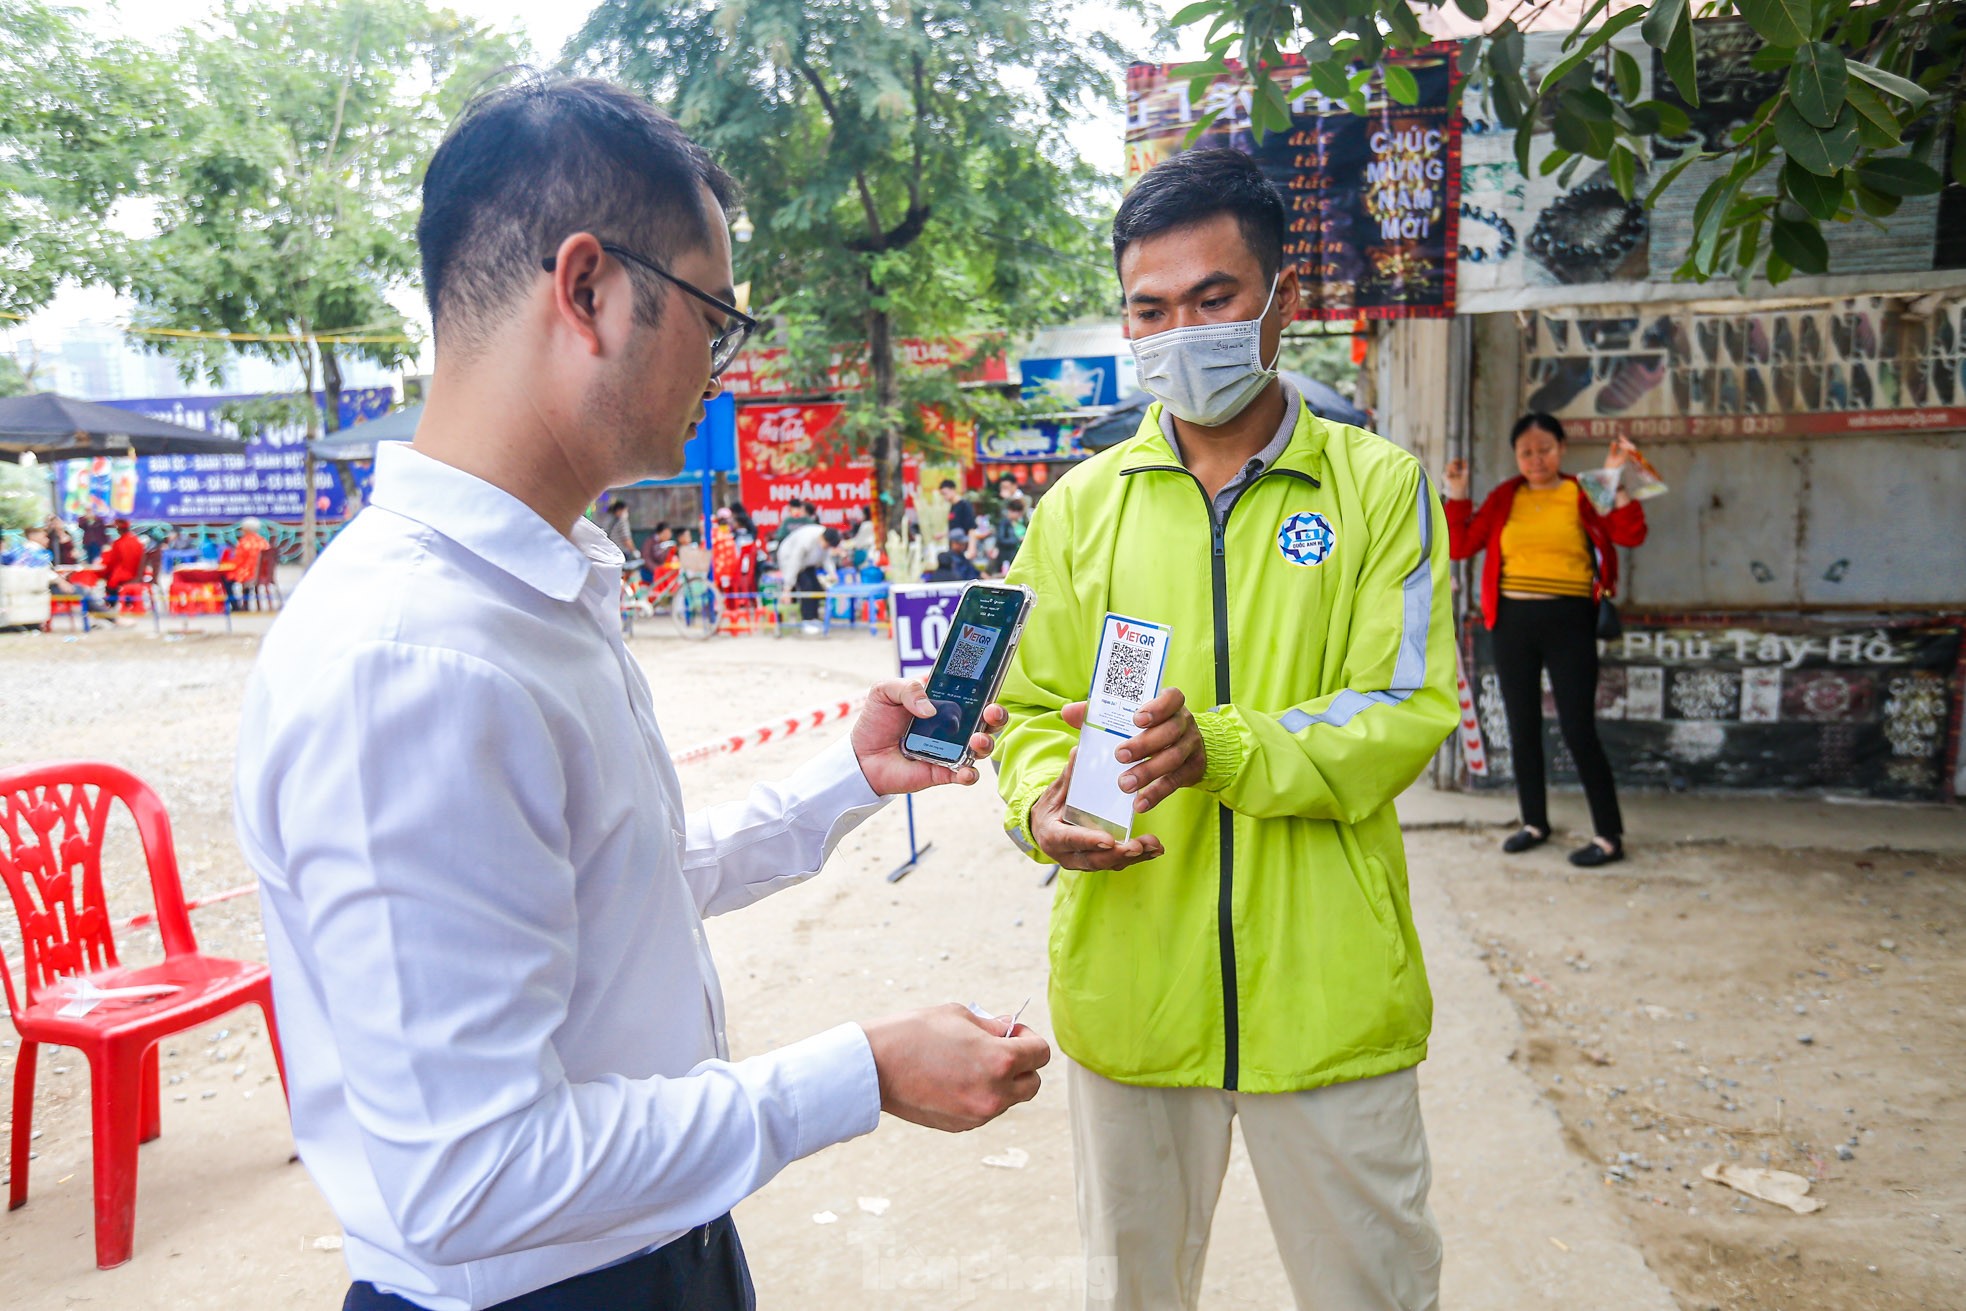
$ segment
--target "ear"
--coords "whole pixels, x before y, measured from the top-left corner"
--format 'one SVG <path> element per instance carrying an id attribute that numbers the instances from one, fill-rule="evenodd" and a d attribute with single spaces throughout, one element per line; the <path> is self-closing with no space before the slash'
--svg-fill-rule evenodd
<path id="1" fill-rule="evenodd" d="M 1282 323 L 1286 326 L 1295 320 L 1301 307 L 1301 289 L 1298 264 L 1287 261 L 1280 270 L 1276 294 L 1276 300 Z"/>
<path id="2" fill-rule="evenodd" d="M 590 354 L 599 355 L 603 350 L 599 328 L 600 295 L 598 288 L 607 269 L 606 257 L 599 241 L 590 233 L 578 232 L 566 237 L 555 253 L 554 266 L 549 274 L 554 312 L 559 322 L 584 342 Z"/>

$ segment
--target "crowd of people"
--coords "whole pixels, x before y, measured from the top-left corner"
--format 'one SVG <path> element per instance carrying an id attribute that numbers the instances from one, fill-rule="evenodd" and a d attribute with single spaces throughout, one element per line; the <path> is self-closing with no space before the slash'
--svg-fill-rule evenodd
<path id="1" fill-rule="evenodd" d="M 126 516 L 107 517 L 85 509 L 72 524 L 52 513 L 44 524 L 25 530 L 16 541 L 0 549 L 0 566 L 42 570 L 50 596 L 119 626 L 137 622 L 128 615 L 161 602 L 156 590 L 167 581 L 163 560 L 167 551 L 192 549 L 194 543 L 182 528 L 168 524 L 139 528 Z M 250 516 L 239 522 L 231 540 L 216 549 L 216 561 L 192 566 L 223 589 L 228 607 L 234 611 L 250 610 L 265 604 L 264 591 L 274 550 L 261 520 Z"/>

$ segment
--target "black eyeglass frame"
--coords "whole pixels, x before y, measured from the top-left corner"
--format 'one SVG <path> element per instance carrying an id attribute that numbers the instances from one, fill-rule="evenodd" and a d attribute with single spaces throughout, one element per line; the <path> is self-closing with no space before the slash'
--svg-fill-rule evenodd
<path id="1" fill-rule="evenodd" d="M 759 321 L 736 307 L 669 272 L 654 262 L 624 247 L 609 243 L 600 243 L 604 252 L 653 272 L 690 295 L 724 313 L 732 321 L 711 340 L 712 379 L 718 378 L 725 372 L 745 343 L 760 325 Z M 549 255 L 541 261 L 541 268 L 550 274 L 555 270 L 557 255 Z"/>

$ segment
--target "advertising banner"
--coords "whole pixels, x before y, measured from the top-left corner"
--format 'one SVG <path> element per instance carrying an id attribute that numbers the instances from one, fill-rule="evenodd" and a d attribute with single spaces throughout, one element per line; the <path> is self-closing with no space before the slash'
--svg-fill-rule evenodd
<path id="1" fill-rule="evenodd" d="M 249 516 L 297 522 L 305 513 L 305 427 L 295 425 L 259 433 L 240 455 L 168 455 L 121 458 L 102 457 L 63 462 L 59 477 L 63 515 L 76 516 L 86 507 L 111 516 L 186 522 L 235 520 Z M 226 408 L 266 399 L 263 395 L 231 395 L 109 400 L 104 404 L 219 435 L 238 436 L 238 425 L 225 417 Z M 345 389 L 340 396 L 341 426 L 382 416 L 392 404 L 392 388 Z M 344 515 L 342 489 L 331 470 L 323 470 L 316 478 L 317 514 L 326 521 Z M 325 394 L 316 393 L 316 404 L 326 407 Z"/>
<path id="2" fill-rule="evenodd" d="M 1719 151 L 1721 157 L 1689 165 L 1649 211 L 1641 200 L 1651 181 L 1641 173 L 1638 200 L 1620 196 L 1603 164 L 1584 158 L 1572 173 L 1544 167 L 1557 146 L 1546 118 L 1537 122 L 1526 176 L 1517 164 L 1513 131 L 1490 117 L 1484 71 L 1473 72 L 1463 102 L 1464 127 L 1457 294 L 1462 313 L 1486 313 L 1560 304 L 1617 303 L 1682 296 L 1669 287 L 1693 245 L 1693 216 L 1701 194 L 1733 164 L 1733 133 L 1748 127 L 1758 106 L 1782 86 L 1787 69 L 1756 70 L 1749 61 L 1761 42 L 1746 23 L 1731 18 L 1695 21 L 1700 105 L 1687 105 L 1635 27 L 1612 38 L 1610 49 L 1631 56 L 1642 73 L 1638 99 L 1656 98 L 1687 113 L 1688 132 L 1654 142 L 1650 169 L 1669 169 L 1689 151 Z M 1905 197 L 1896 213 L 1877 226 L 1869 222 L 1825 223 L 1820 228 L 1830 250 L 1829 275 L 1912 273 L 1961 266 L 1966 189 L 1951 186 L 1939 196 Z M 1526 80 L 1533 88 L 1562 57 L 1567 30 L 1530 33 L 1524 39 Z M 1750 193 L 1772 189 L 1772 168 L 1749 186 Z"/>
<path id="3" fill-rule="evenodd" d="M 1623 637 L 1602 643 L 1597 705 L 1598 728 L 1619 779 L 1642 786 L 1836 790 L 1899 800 L 1945 800 L 1951 783 L 1947 764 L 1962 639 L 1956 624 L 1926 626 L 1795 622 L 1699 625 L 1626 616 Z M 1512 747 L 1487 631 L 1476 629 L 1476 704 L 1487 749 L 1487 787 L 1513 783 Z M 1545 692 L 1544 749 L 1551 777 L 1570 783 L 1577 777 Z"/>
<path id="4" fill-rule="evenodd" d="M 976 448 L 978 461 L 986 463 L 1067 462 L 1084 458 L 1088 453 L 1079 440 L 1080 428 L 1051 423 L 1041 423 L 1000 430 L 978 432 Z"/>
<path id="5" fill-rule="evenodd" d="M 849 509 L 869 507 L 875 497 L 873 463 L 868 455 L 843 449 L 831 435 L 844 409 L 840 404 L 797 404 L 780 406 L 750 405 L 739 407 L 736 414 L 740 491 L 745 506 L 761 532 L 768 536 L 784 517 L 786 504 L 795 499 L 817 504 L 821 524 L 846 530 Z M 904 462 L 904 479 L 911 488 L 918 476 L 916 461 L 911 457 Z"/>
<path id="6" fill-rule="evenodd" d="M 1310 319 L 1445 317 L 1454 313 L 1457 234 L 1460 215 L 1461 119 L 1449 107 L 1449 90 L 1459 77 L 1455 43 L 1445 42 L 1388 58 L 1412 73 L 1421 94 L 1410 107 L 1389 99 L 1377 71 L 1366 85 L 1367 112 L 1362 118 L 1318 92 L 1294 62 L 1276 73 L 1290 98 L 1292 130 L 1267 134 L 1259 144 L 1250 128 L 1248 86 L 1240 72 L 1218 78 L 1199 104 L 1190 100 L 1188 80 L 1169 77 L 1173 65 L 1134 64 L 1128 74 L 1127 178 L 1130 183 L 1153 165 L 1189 147 L 1185 138 L 1196 122 L 1213 112 L 1218 116 L 1194 144 L 1196 148 L 1231 147 L 1250 153 L 1287 199 L 1289 228 L 1285 255 L 1298 267 L 1306 299 L 1300 317 Z"/>
<path id="7" fill-rule="evenodd" d="M 1523 408 L 1555 414 L 1574 438 L 1605 441 L 1620 435 L 1637 441 L 1931 431 L 1966 428 L 1966 295 L 1914 299 L 1869 297 L 1799 304 L 1746 313 L 1702 313 L 1670 307 L 1606 317 L 1586 310 L 1525 313 Z"/>
<path id="8" fill-rule="evenodd" d="M 857 391 L 868 385 L 870 374 L 863 346 L 833 349 L 824 381 L 800 386 L 786 368 L 789 353 L 782 348 L 752 348 L 741 352 L 721 379 L 725 393 L 741 401 L 823 392 Z M 902 368 L 947 369 L 973 356 L 986 339 L 977 337 L 928 340 L 908 338 L 897 343 Z M 1010 380 L 1008 362 L 1000 351 L 988 354 L 960 379 L 965 382 L 1004 383 Z"/>
<path id="9" fill-rule="evenodd" d="M 927 678 L 947 637 L 965 584 L 923 584 L 919 585 L 895 585 L 890 592 L 899 673 L 902 678 Z"/>

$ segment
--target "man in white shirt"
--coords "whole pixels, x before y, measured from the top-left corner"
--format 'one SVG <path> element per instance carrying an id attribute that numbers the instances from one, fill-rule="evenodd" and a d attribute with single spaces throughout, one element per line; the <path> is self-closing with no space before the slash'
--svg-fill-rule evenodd
<path id="1" fill-rule="evenodd" d="M 779 546 L 776 560 L 782 584 L 798 595 L 802 622 L 815 624 L 820 619 L 824 589 L 822 571 L 843 539 L 837 529 L 812 523 L 795 528 Z"/>
<path id="2" fill-rule="evenodd" d="M 874 1128 L 882 1111 L 945 1130 L 973 1128 L 1036 1093 L 1045 1042 L 947 1006 L 834 1030 L 736 1062 L 724 1043 L 724 1004 L 700 922 L 812 875 L 840 838 L 890 795 L 976 777 L 903 759 L 897 744 L 913 718 L 934 713 L 918 683 L 879 684 L 848 741 L 745 800 L 687 815 L 641 671 L 622 644 L 616 612 L 622 553 L 581 511 L 604 489 L 679 470 L 684 443 L 752 322 L 733 307 L 726 219 L 732 183 L 672 122 L 629 93 L 596 82 L 530 82 L 484 97 L 462 116 L 428 168 L 419 238 L 440 355 L 416 441 L 380 451 L 372 503 L 318 561 L 268 636 L 246 692 L 235 799 L 240 839 L 258 874 L 296 1142 L 346 1232 L 350 1308 L 732 1308 L 752 1305 L 749 1276 L 727 1212 L 791 1161 Z"/>

